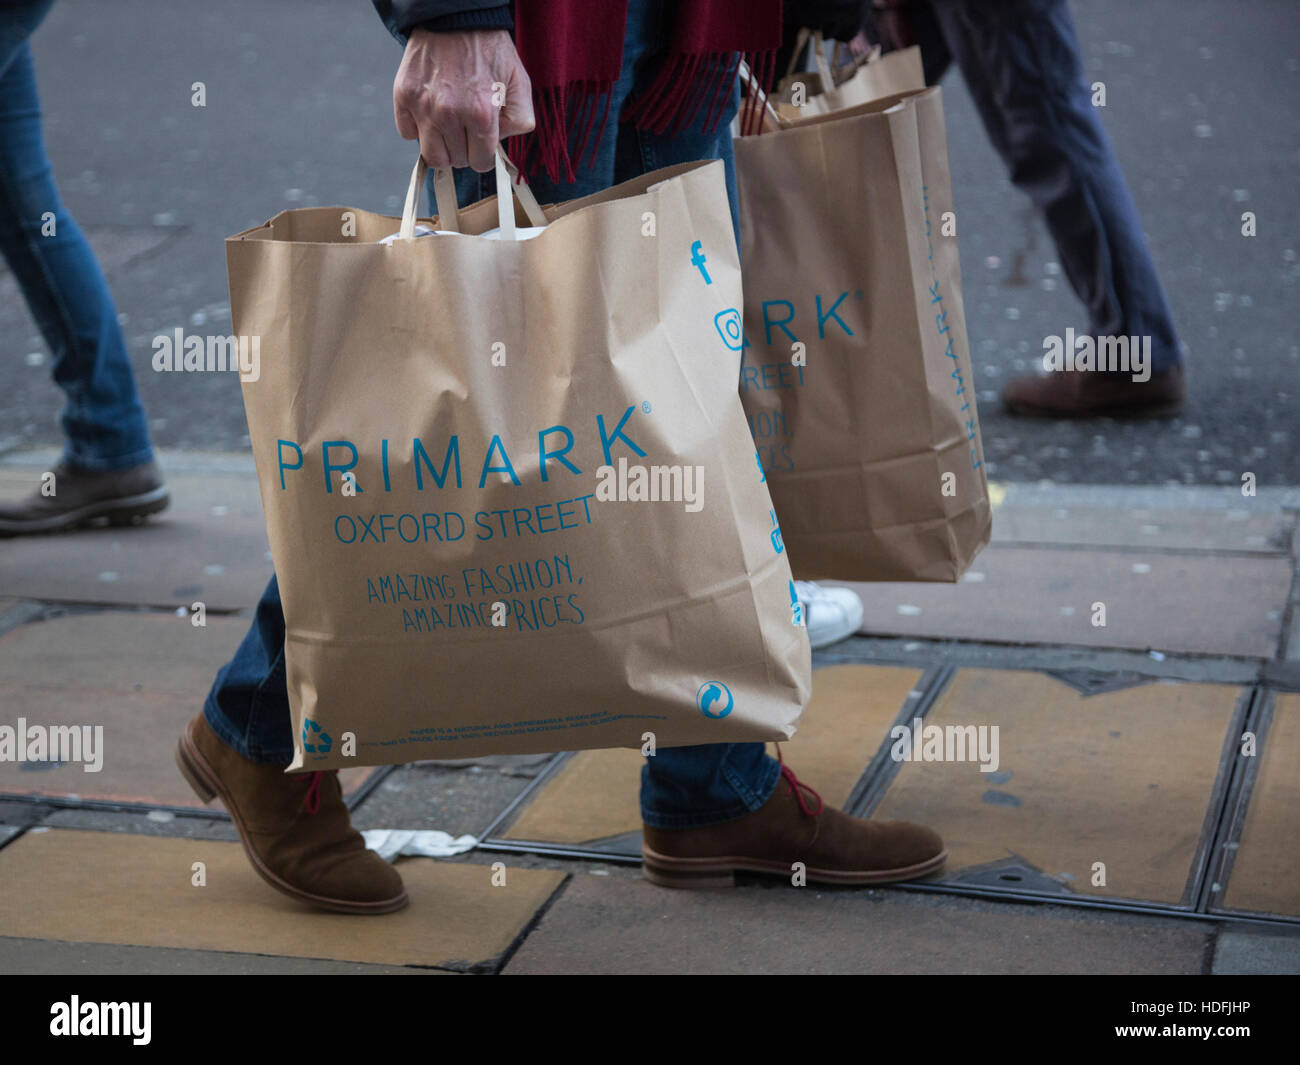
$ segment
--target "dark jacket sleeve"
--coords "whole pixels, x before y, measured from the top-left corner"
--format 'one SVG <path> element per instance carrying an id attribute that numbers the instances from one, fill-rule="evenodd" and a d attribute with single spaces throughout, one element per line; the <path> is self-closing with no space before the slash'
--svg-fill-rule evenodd
<path id="1" fill-rule="evenodd" d="M 421 27 L 437 31 L 448 31 L 482 29 L 513 29 L 513 21 L 509 5 L 501 0 L 372 0 L 373 5 L 391 34 L 404 44 L 413 28 Z"/>

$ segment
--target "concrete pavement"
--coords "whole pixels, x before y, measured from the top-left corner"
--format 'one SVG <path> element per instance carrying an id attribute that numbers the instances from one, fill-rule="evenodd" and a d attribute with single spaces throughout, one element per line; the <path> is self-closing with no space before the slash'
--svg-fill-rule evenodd
<path id="1" fill-rule="evenodd" d="M 817 654 L 813 701 L 784 758 L 829 801 L 857 813 L 916 819 L 937 826 L 950 845 L 949 868 L 926 885 L 872 890 L 797 888 L 784 881 L 742 876 L 735 890 L 705 897 L 664 892 L 639 878 L 638 751 L 485 759 L 348 771 L 358 827 L 429 829 L 476 836 L 480 845 L 455 859 L 399 858 L 415 902 L 404 914 L 377 920 L 316 915 L 278 897 L 251 873 L 227 820 L 196 803 L 171 764 L 173 739 L 238 641 L 269 565 L 251 464 L 240 454 L 163 453 L 177 498 L 173 512 L 147 527 L 8 542 L 0 563 L 0 703 L 33 721 L 101 720 L 109 757 L 93 778 L 76 766 L 0 765 L 0 966 L 15 972 L 1121 972 L 1300 972 L 1300 870 L 1291 844 L 1300 735 L 1300 651 L 1294 638 L 1295 494 L 1274 489 L 1249 499 L 1220 490 L 994 487 L 996 540 L 958 586 L 863 586 L 867 633 Z M 921 718 L 928 725 L 999 725 L 997 767 L 890 759 L 891 728 Z M 34 451 L 0 463 L 0 495 L 16 494 L 47 465 L 51 455 Z M 191 624 L 193 602 L 211 604 L 206 626 Z M 1258 737 L 1254 755 L 1239 753 L 1245 731 Z M 1107 625 L 1091 624 L 1097 602 L 1108 604 Z"/>

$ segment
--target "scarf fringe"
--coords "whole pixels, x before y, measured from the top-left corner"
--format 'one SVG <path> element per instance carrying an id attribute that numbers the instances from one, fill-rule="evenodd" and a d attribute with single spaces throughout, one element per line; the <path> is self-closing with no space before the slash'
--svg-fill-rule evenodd
<path id="1" fill-rule="evenodd" d="M 776 50 L 759 53 L 750 53 L 745 57 L 754 80 L 761 90 L 761 93 L 746 90 L 743 96 L 739 118 L 740 136 L 752 136 L 762 131 L 765 114 L 764 100 L 771 95 L 775 80 Z"/>
<path id="2" fill-rule="evenodd" d="M 530 133 L 509 138 L 506 144 L 506 151 L 526 179 L 543 172 L 553 183 L 576 181 L 576 170 L 585 158 L 593 157 L 599 149 L 608 120 L 613 86 L 611 82 L 576 81 L 560 87 L 534 89 L 535 129 Z"/>
<path id="3" fill-rule="evenodd" d="M 746 61 L 766 92 L 772 83 L 776 53 L 774 49 L 758 52 L 677 53 L 669 57 L 649 87 L 627 106 L 620 120 L 631 122 L 638 128 L 663 135 L 680 133 L 694 122 L 702 107 L 707 107 L 703 132 L 710 133 L 716 129 L 724 111 L 727 98 L 734 85 L 740 61 Z M 742 117 L 742 128 L 753 119 Z M 746 115 L 753 106 L 747 104 Z"/>

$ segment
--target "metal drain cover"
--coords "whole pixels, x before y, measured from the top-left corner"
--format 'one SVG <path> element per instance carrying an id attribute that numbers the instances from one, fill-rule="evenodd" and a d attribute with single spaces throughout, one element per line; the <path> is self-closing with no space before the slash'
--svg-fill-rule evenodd
<path id="1" fill-rule="evenodd" d="M 1085 696 L 1107 693 L 1152 683 L 1152 678 L 1131 672 L 1113 673 L 1084 668 L 1075 670 L 1049 671 L 1047 675 L 1075 689 Z"/>
<path id="2" fill-rule="evenodd" d="M 1073 894 L 1067 885 L 1058 880 L 1043 873 L 1022 859 L 1015 857 L 1010 859 L 971 868 L 954 877 L 946 878 L 950 883 L 971 886 L 1052 894 Z"/>

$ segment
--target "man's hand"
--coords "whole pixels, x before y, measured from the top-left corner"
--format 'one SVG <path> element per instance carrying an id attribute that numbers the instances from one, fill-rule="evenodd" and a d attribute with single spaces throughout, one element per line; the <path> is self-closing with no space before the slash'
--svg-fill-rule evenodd
<path id="1" fill-rule="evenodd" d="M 421 155 L 429 166 L 439 168 L 469 166 L 482 173 L 492 169 L 499 140 L 531 131 L 535 125 L 530 82 L 507 31 L 487 30 L 436 33 L 417 28 L 411 32 L 393 87 L 396 126 L 402 138 L 420 141 Z"/>

